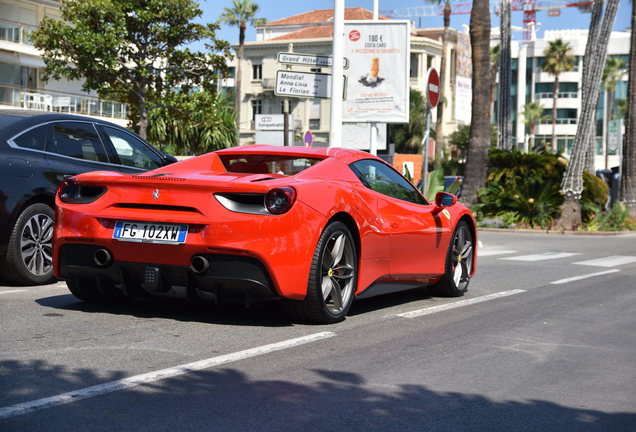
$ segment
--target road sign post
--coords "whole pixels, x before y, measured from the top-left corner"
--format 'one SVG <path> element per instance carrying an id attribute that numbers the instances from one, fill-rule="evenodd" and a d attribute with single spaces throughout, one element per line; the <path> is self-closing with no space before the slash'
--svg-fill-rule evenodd
<path id="1" fill-rule="evenodd" d="M 435 68 L 431 67 L 427 72 L 426 91 L 427 100 L 426 117 L 426 128 L 423 140 L 423 150 L 422 173 L 422 193 L 426 196 L 428 184 L 428 159 L 429 149 L 430 125 L 431 109 L 436 107 L 439 101 L 439 87 L 440 83 L 439 76 Z"/>

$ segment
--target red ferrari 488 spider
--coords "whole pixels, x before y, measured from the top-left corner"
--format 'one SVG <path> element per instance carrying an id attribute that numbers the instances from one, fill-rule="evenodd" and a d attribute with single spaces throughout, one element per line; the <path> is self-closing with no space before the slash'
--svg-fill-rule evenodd
<path id="1" fill-rule="evenodd" d="M 57 277 L 65 280 L 71 292 L 82 301 L 113 302 L 148 294 L 212 301 L 237 300 L 247 303 L 278 298 L 293 317 L 312 322 L 331 323 L 344 319 L 354 298 L 361 298 L 431 284 L 435 293 L 445 296 L 462 296 L 475 270 L 476 225 L 470 211 L 449 194 L 440 191 L 430 204 L 409 181 L 380 159 L 360 151 L 332 148 L 245 146 L 213 152 L 134 176 L 117 172 L 91 172 L 64 180 L 58 191 L 54 249 L 54 270 Z"/>

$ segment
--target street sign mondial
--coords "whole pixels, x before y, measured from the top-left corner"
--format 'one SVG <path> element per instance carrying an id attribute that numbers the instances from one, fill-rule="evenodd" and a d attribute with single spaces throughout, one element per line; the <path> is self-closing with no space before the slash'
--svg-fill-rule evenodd
<path id="1" fill-rule="evenodd" d="M 327 67 L 332 67 L 333 63 L 333 60 L 331 56 L 323 56 L 308 54 L 286 53 L 280 52 L 277 56 L 277 62 L 284 64 L 293 64 L 310 66 Z M 347 58 L 344 58 L 344 68 L 346 69 L 348 66 L 348 62 Z"/>

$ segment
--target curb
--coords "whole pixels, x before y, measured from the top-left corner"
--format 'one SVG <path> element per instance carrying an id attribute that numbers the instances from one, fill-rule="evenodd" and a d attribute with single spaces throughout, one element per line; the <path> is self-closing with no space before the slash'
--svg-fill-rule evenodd
<path id="1" fill-rule="evenodd" d="M 481 232 L 516 233 L 519 233 L 537 235 L 558 235 L 581 236 L 636 236 L 636 232 L 630 231 L 578 231 L 556 230 L 511 229 L 493 228 L 479 228 L 478 226 L 477 231 Z"/>

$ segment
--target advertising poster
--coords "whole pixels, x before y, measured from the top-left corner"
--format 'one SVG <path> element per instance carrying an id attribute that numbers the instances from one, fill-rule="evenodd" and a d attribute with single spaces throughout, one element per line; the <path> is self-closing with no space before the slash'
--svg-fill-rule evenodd
<path id="1" fill-rule="evenodd" d="M 409 21 L 374 21 L 345 21 L 345 48 L 344 57 L 348 59 L 349 68 L 345 70 L 346 80 L 346 98 L 343 103 L 343 122 L 364 122 L 409 123 L 409 64 L 410 58 Z"/>
<path id="2" fill-rule="evenodd" d="M 456 63 L 457 67 L 456 72 L 455 99 L 455 119 L 460 122 L 467 124 L 471 122 L 472 85 L 472 65 L 470 40 L 468 34 L 458 34 L 456 57 Z"/>

